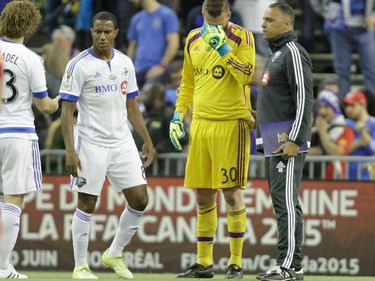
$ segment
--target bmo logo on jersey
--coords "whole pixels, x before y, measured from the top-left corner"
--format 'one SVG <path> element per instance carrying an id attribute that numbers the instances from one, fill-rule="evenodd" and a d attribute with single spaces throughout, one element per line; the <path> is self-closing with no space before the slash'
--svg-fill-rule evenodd
<path id="1" fill-rule="evenodd" d="M 109 84 L 107 85 L 95 86 L 95 93 L 100 94 L 100 93 L 117 92 L 118 90 L 118 86 L 115 84 Z"/>

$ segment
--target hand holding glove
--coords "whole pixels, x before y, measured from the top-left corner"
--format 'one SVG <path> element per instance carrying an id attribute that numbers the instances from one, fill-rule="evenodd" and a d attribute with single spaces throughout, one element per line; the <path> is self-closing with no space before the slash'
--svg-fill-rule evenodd
<path id="1" fill-rule="evenodd" d="M 200 33 L 205 42 L 209 45 L 210 45 L 210 47 L 219 52 L 220 56 L 224 56 L 226 54 L 231 51 L 231 47 L 226 43 L 226 34 L 224 30 L 222 25 L 219 25 L 209 24 L 205 22 L 201 29 Z"/>
<path id="2" fill-rule="evenodd" d="M 183 122 L 184 114 L 181 112 L 175 112 L 173 118 L 170 123 L 169 134 L 172 143 L 176 150 L 181 151 L 182 147 L 179 141 L 179 139 L 183 138 L 185 135 L 184 126 Z"/>

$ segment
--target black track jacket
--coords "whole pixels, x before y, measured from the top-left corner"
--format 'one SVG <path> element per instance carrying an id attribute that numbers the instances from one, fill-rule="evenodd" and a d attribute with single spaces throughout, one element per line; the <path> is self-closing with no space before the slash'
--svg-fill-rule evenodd
<path id="1" fill-rule="evenodd" d="M 262 85 L 258 93 L 257 102 L 257 151 L 263 151 L 260 129 L 259 131 L 259 125 L 263 124 L 290 120 L 294 120 L 292 128 L 289 134 L 288 140 L 300 145 L 306 142 L 310 142 L 312 110 L 314 101 L 313 90 L 312 64 L 307 52 L 301 45 L 297 43 L 297 37 L 294 31 L 290 31 L 279 36 L 269 42 L 272 53 L 267 62 L 262 77 Z"/>

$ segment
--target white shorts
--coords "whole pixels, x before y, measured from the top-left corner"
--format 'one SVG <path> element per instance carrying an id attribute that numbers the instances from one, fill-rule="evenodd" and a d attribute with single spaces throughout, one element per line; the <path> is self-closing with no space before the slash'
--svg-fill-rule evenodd
<path id="1" fill-rule="evenodd" d="M 34 191 L 39 191 L 42 187 L 42 175 L 41 164 L 38 141 L 36 140 L 29 140 L 17 138 L 0 138 L 0 191 L 7 195 L 14 195 L 25 194 Z"/>
<path id="2" fill-rule="evenodd" d="M 131 139 L 125 143 L 121 144 L 117 147 L 105 147 L 96 145 L 86 141 L 79 137 L 76 144 L 76 150 L 82 165 L 82 171 L 78 170 L 78 178 L 71 177 L 70 189 L 84 193 L 99 196 L 106 178 L 107 177 L 110 183 L 111 187 L 120 192 L 124 189 L 146 184 L 145 170 L 138 152 L 137 148 L 133 139 Z"/>

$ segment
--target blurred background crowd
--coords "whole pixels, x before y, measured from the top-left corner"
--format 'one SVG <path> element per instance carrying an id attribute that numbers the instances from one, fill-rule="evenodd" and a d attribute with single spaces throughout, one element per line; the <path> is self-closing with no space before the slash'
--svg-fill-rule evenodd
<path id="1" fill-rule="evenodd" d="M 140 91 L 138 102 L 158 154 L 176 152 L 169 140 L 169 123 L 173 115 L 183 63 L 183 48 L 188 31 L 203 25 L 201 10 L 202 0 L 80 0 L 34 0 L 42 13 L 43 20 L 37 31 L 25 40 L 25 44 L 43 57 L 44 61 L 49 92 L 51 98 L 57 95 L 67 62 L 81 51 L 91 46 L 90 28 L 92 16 L 101 11 L 108 11 L 116 15 L 119 22 L 119 34 L 116 39 L 116 47 L 134 60 Z M 312 133 L 312 148 L 309 155 L 352 156 L 374 156 L 375 150 L 375 35 L 375 0 L 283 0 L 294 8 L 297 16 L 295 26 L 300 44 L 304 46 L 309 53 L 314 67 L 314 87 L 316 100 Z M 256 98 L 264 65 L 271 51 L 262 36 L 262 19 L 265 9 L 276 0 L 231 0 L 232 21 L 252 31 L 255 39 L 257 55 L 255 73 L 251 86 L 252 94 L 252 107 L 256 110 Z M 342 160 L 334 160 L 322 166 L 320 162 L 314 162 L 313 176 L 318 178 L 374 180 L 374 163 L 370 161 L 349 162 Z M 42 114 L 35 108 L 35 121 L 41 149 L 64 149 L 59 111 L 50 116 Z M 152 174 L 162 174 L 165 163 L 159 158 L 158 170 Z M 172 176 L 180 168 L 172 163 L 167 175 Z M 250 176 L 257 176 L 257 168 L 251 164 Z M 186 152 L 188 141 L 188 134 L 182 142 L 185 148 L 182 153 Z M 139 150 L 142 144 L 138 136 L 134 135 Z M 185 125 L 189 133 L 189 123 L 191 119 L 187 116 Z M 4 7 L 9 0 L 1 0 L 0 9 Z M 312 174 L 308 166 L 306 173 Z M 256 154 L 253 144 L 252 154 Z"/>

